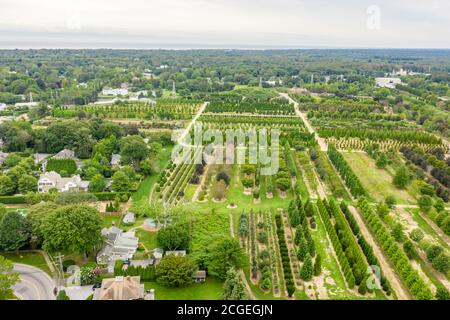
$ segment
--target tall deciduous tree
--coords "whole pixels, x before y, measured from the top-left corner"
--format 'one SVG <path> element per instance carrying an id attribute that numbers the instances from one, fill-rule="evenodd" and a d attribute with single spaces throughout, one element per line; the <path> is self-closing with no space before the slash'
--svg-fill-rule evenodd
<path id="1" fill-rule="evenodd" d="M 133 164 L 136 169 L 139 165 L 139 162 L 143 160 L 148 157 L 150 151 L 146 144 L 140 136 L 128 136 L 123 138 L 120 145 L 121 162 L 127 164 Z"/>
<path id="2" fill-rule="evenodd" d="M 18 179 L 18 191 L 23 194 L 27 193 L 28 192 L 32 192 L 37 191 L 37 185 L 38 181 L 35 177 L 28 175 L 24 175 Z"/>
<path id="3" fill-rule="evenodd" d="M 105 177 L 101 174 L 97 174 L 92 177 L 92 178 L 89 185 L 89 191 L 92 192 L 103 192 L 106 186 L 106 181 Z"/>
<path id="4" fill-rule="evenodd" d="M 6 176 L 0 175 L 0 195 L 8 195 L 13 193 L 15 188 L 14 184 L 10 177 Z"/>
<path id="5" fill-rule="evenodd" d="M 215 241 L 209 249 L 209 253 L 206 262 L 208 270 L 210 274 L 215 276 L 222 280 L 226 279 L 226 274 L 229 269 L 233 267 L 236 269 L 240 269 L 244 265 L 245 261 L 245 256 L 243 251 L 239 244 L 239 242 L 233 239 L 228 238 L 224 238 Z"/>
<path id="6" fill-rule="evenodd" d="M 86 205 L 71 205 L 57 209 L 48 215 L 44 220 L 41 227 L 44 239 L 43 248 L 48 251 L 53 252 L 64 251 L 84 253 L 86 254 L 98 247 L 101 243 L 101 220 L 99 212 L 95 209 Z"/>
<path id="7" fill-rule="evenodd" d="M 179 287 L 184 286 L 192 282 L 192 278 L 197 268 L 193 263 L 188 257 L 184 257 L 172 255 L 164 256 L 156 268 L 156 272 L 157 282 L 162 285 L 170 287 Z"/>
<path id="8" fill-rule="evenodd" d="M 130 178 L 122 171 L 120 170 L 113 174 L 111 185 L 111 189 L 116 192 L 129 192 L 131 187 L 131 182 Z"/>
<path id="9" fill-rule="evenodd" d="M 0 222 L 0 249 L 7 251 L 17 250 L 28 244 L 31 238 L 32 228 L 30 221 L 20 213 L 12 211 L 5 214 Z"/>
<path id="10" fill-rule="evenodd" d="M 162 247 L 165 250 L 179 250 L 183 249 L 184 250 L 188 249 L 189 245 L 189 234 L 187 225 L 175 225 L 171 226 L 168 226 L 158 231 L 157 237 L 158 245 Z"/>

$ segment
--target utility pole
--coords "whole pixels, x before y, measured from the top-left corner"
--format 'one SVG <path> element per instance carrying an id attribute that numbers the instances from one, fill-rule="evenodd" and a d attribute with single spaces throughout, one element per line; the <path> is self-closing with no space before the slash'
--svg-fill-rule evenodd
<path id="1" fill-rule="evenodd" d="M 62 286 L 64 283 L 64 274 L 63 265 L 62 260 L 63 262 L 64 255 L 60 254 L 54 258 L 58 260 L 58 264 L 60 269 L 60 274 L 61 276 L 59 286 Z"/>

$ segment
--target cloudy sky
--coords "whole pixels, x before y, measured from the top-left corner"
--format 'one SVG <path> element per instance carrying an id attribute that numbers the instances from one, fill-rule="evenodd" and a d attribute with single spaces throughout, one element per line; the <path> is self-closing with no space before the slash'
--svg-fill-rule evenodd
<path id="1" fill-rule="evenodd" d="M 368 47 L 450 48 L 450 0 L 444 0 L 0 0 L 0 48 L 40 48 L 44 47 L 81 48 L 276 48 Z"/>

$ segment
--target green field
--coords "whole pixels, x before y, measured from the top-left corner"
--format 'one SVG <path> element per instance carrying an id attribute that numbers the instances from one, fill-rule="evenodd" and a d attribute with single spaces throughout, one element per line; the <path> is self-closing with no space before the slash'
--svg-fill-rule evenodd
<path id="1" fill-rule="evenodd" d="M 156 232 L 152 232 L 146 231 L 142 229 L 137 229 L 136 231 L 136 235 L 139 239 L 139 241 L 143 243 L 147 250 L 152 250 L 156 248 L 157 246 L 157 234 Z"/>
<path id="2" fill-rule="evenodd" d="M 359 152 L 350 153 L 348 152 L 342 152 L 343 155 L 354 172 L 359 178 L 368 195 L 376 201 L 383 201 L 389 195 L 393 195 L 399 204 L 416 204 L 416 200 L 411 195 L 409 191 L 396 188 L 392 183 L 393 178 L 386 170 L 377 168 L 374 161 L 367 154 Z"/>
<path id="3" fill-rule="evenodd" d="M 145 178 L 141 183 L 137 191 L 132 194 L 131 197 L 134 203 L 146 197 L 149 197 L 151 190 L 157 179 L 158 176 L 159 175 L 155 174 L 153 175 Z M 161 170 L 166 167 L 170 159 L 171 154 L 173 147 L 174 146 L 170 146 L 163 149 L 160 155 L 160 167 L 159 169 Z"/>

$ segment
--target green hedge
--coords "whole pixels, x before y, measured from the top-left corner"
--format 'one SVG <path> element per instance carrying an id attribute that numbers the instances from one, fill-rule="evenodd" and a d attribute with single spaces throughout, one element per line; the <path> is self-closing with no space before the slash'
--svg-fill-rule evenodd
<path id="1" fill-rule="evenodd" d="M 108 201 L 115 200 L 119 196 L 120 201 L 124 202 L 128 200 L 131 194 L 124 192 L 101 192 L 99 193 L 91 193 L 100 201 Z M 25 204 L 27 203 L 32 204 L 37 202 L 31 200 L 31 196 L 27 195 L 18 195 L 16 196 L 0 196 L 0 203 L 7 204 Z M 47 193 L 42 193 L 41 195 L 50 195 Z M 44 200 L 52 200 L 50 199 L 41 199 Z"/>
<path id="2" fill-rule="evenodd" d="M 75 161 L 71 159 L 54 159 L 52 158 L 47 161 L 46 167 L 46 171 L 51 172 L 49 171 L 54 171 L 60 173 L 64 171 L 70 176 L 74 174 L 77 171 L 77 167 Z"/>
<path id="3" fill-rule="evenodd" d="M 120 200 L 120 201 L 124 202 L 128 200 L 130 196 L 130 193 L 124 192 L 98 192 L 96 193 L 91 193 L 96 196 L 99 201 L 102 201 L 115 200 L 117 196 Z"/>
<path id="4" fill-rule="evenodd" d="M 144 268 L 140 266 L 137 267 L 133 266 L 128 266 L 127 270 L 123 271 L 122 269 L 123 265 L 124 264 L 122 260 L 117 260 L 115 264 L 114 271 L 114 275 L 117 276 L 140 276 L 142 282 L 143 281 L 155 281 L 156 279 L 155 268 L 154 266 L 148 266 Z"/>
<path id="5" fill-rule="evenodd" d="M 0 203 L 7 204 L 23 204 L 27 203 L 27 197 L 25 196 L 19 195 L 21 196 L 0 196 Z"/>

